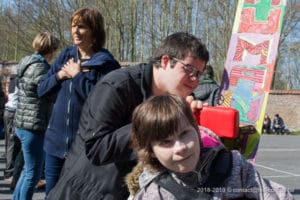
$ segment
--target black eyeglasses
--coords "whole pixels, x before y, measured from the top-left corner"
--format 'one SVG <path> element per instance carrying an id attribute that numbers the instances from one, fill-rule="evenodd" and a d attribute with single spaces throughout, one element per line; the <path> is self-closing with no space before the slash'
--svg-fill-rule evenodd
<path id="1" fill-rule="evenodd" d="M 187 75 L 188 73 L 189 77 L 194 77 L 199 78 L 202 74 L 203 72 L 199 70 L 195 67 L 192 65 L 184 63 L 183 61 L 177 58 L 175 58 L 173 57 L 172 59 L 177 62 L 181 63 L 184 67 L 184 69 Z"/>

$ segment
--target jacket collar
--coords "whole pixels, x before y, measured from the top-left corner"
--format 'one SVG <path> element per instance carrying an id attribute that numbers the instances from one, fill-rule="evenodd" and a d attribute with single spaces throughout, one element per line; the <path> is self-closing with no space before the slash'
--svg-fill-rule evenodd
<path id="1" fill-rule="evenodd" d="M 153 71 L 153 62 L 149 62 L 151 63 L 145 64 L 143 66 L 142 73 L 141 88 L 144 99 L 142 100 L 145 100 L 151 96 L 152 94 L 152 89 Z"/>
<path id="2" fill-rule="evenodd" d="M 112 63 L 118 67 L 115 68 L 120 68 L 120 67 L 119 63 L 115 60 L 113 56 L 107 49 L 103 48 L 100 49 L 100 50 L 93 55 L 90 59 L 83 63 L 82 64 L 83 67 L 92 68 L 96 68 L 100 67 L 105 63 Z M 79 58 L 79 53 L 78 46 L 76 45 L 74 45 L 72 50 L 71 55 L 74 55 L 74 60 L 76 63 Z"/>
<path id="3" fill-rule="evenodd" d="M 208 178 L 211 167 L 213 161 L 216 157 L 219 152 L 224 149 L 224 147 L 221 143 L 220 145 L 216 147 L 206 148 L 201 148 L 201 151 L 200 158 L 196 167 L 196 170 L 188 173 L 183 174 L 175 173 L 171 172 L 172 177 L 178 182 L 184 185 L 188 185 L 192 187 L 195 187 L 200 184 L 200 185 L 204 183 L 207 179 Z"/>

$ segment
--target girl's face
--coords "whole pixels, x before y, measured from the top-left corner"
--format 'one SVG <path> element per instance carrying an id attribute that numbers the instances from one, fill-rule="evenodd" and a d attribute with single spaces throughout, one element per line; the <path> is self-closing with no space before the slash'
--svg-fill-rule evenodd
<path id="1" fill-rule="evenodd" d="M 194 170 L 200 157 L 200 143 L 198 133 L 192 125 L 183 122 L 182 119 L 180 127 L 180 132 L 179 136 L 174 136 L 161 141 L 156 141 L 151 143 L 153 153 L 152 157 L 156 158 L 163 166 L 170 170 L 174 172 L 181 173 L 186 173 Z"/>
<path id="2" fill-rule="evenodd" d="M 74 45 L 75 44 L 80 48 L 91 48 L 93 43 L 92 31 L 91 30 L 87 25 L 81 22 L 77 22 L 77 23 L 72 22 L 71 32 L 73 41 Z"/>

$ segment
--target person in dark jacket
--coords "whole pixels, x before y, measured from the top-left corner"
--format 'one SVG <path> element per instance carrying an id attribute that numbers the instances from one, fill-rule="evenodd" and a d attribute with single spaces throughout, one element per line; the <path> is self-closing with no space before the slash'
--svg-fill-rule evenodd
<path id="1" fill-rule="evenodd" d="M 59 177 L 63 164 L 77 132 L 82 106 L 88 95 L 98 80 L 111 71 L 121 67 L 109 51 L 103 48 L 106 38 L 104 26 L 104 20 L 101 14 L 97 9 L 91 8 L 83 8 L 74 12 L 71 17 L 71 33 L 74 45 L 63 50 L 53 64 L 51 68 L 43 79 L 39 84 L 38 89 L 38 94 L 42 97 L 54 94 L 57 96 L 52 112 L 48 127 L 46 132 L 44 144 L 44 149 L 46 153 L 45 162 L 46 196 L 55 185 Z"/>
<path id="2" fill-rule="evenodd" d="M 13 200 L 27 200 L 32 199 L 34 189 L 41 175 L 44 159 L 43 143 L 44 139 L 44 134 L 48 123 L 51 110 L 51 105 L 49 102 L 49 98 L 39 98 L 37 92 L 37 86 L 42 77 L 46 74 L 50 67 L 49 62 L 53 57 L 55 52 L 58 48 L 59 44 L 59 40 L 48 32 L 44 32 L 39 34 L 34 38 L 32 46 L 35 51 L 35 53 L 22 59 L 18 65 L 17 70 L 18 81 L 17 85 L 18 91 L 18 98 L 17 107 L 14 120 L 14 124 L 16 133 L 21 142 L 24 161 L 24 167 L 21 175 L 18 180 L 13 196 Z"/>
<path id="3" fill-rule="evenodd" d="M 208 52 L 201 40 L 192 35 L 187 33 L 179 32 L 168 36 L 157 49 L 150 63 L 124 68 L 111 72 L 98 82 L 84 104 L 79 124 L 78 133 L 65 162 L 60 179 L 56 185 L 49 194 L 47 200 L 74 200 L 85 199 L 94 200 L 98 199 L 113 200 L 111 199 L 119 200 L 126 199 L 129 195 L 124 179 L 126 174 L 131 171 L 132 167 L 136 164 L 136 155 L 130 147 L 130 138 L 131 116 L 135 107 L 151 96 L 169 93 L 178 95 L 186 98 L 198 86 L 198 79 L 202 72 L 209 58 Z M 201 102 L 195 101 L 190 97 L 187 98 L 192 108 L 202 108 Z"/>
<path id="4" fill-rule="evenodd" d="M 220 87 L 214 79 L 214 73 L 213 68 L 211 65 L 207 65 L 201 77 L 200 76 L 199 84 L 195 90 L 193 92 L 195 99 L 202 101 L 204 103 L 208 103 L 208 105 L 213 106 L 214 106 L 218 105 L 219 97 Z"/>
<path id="5" fill-rule="evenodd" d="M 272 128 L 273 128 L 275 134 L 276 133 L 277 135 L 282 134 L 283 134 L 285 130 L 285 127 L 284 122 L 282 116 L 281 118 L 277 112 L 274 116 Z"/>

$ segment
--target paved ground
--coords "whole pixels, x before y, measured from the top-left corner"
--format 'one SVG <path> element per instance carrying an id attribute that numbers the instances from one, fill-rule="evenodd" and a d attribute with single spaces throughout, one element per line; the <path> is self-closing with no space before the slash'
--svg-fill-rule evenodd
<path id="1" fill-rule="evenodd" d="M 296 200 L 300 200 L 300 136 L 290 136 L 262 135 L 261 139 L 260 146 L 257 156 L 256 167 L 261 174 L 266 178 L 273 180 L 286 186 L 295 197 Z M 12 193 L 9 189 L 9 183 L 3 180 L 4 159 L 0 159 L 0 200 L 7 200 L 11 199 Z M 43 191 L 36 191 L 33 200 L 41 200 L 44 198 Z M 3 140 L 0 140 L 0 156 L 4 151 L 4 147 Z"/>
<path id="2" fill-rule="evenodd" d="M 287 187 L 294 196 L 296 200 L 300 200 L 300 136 L 294 136 L 284 135 L 280 136 L 274 135 L 262 135 L 255 165 L 258 170 L 264 177 L 272 180 L 282 184 Z"/>

